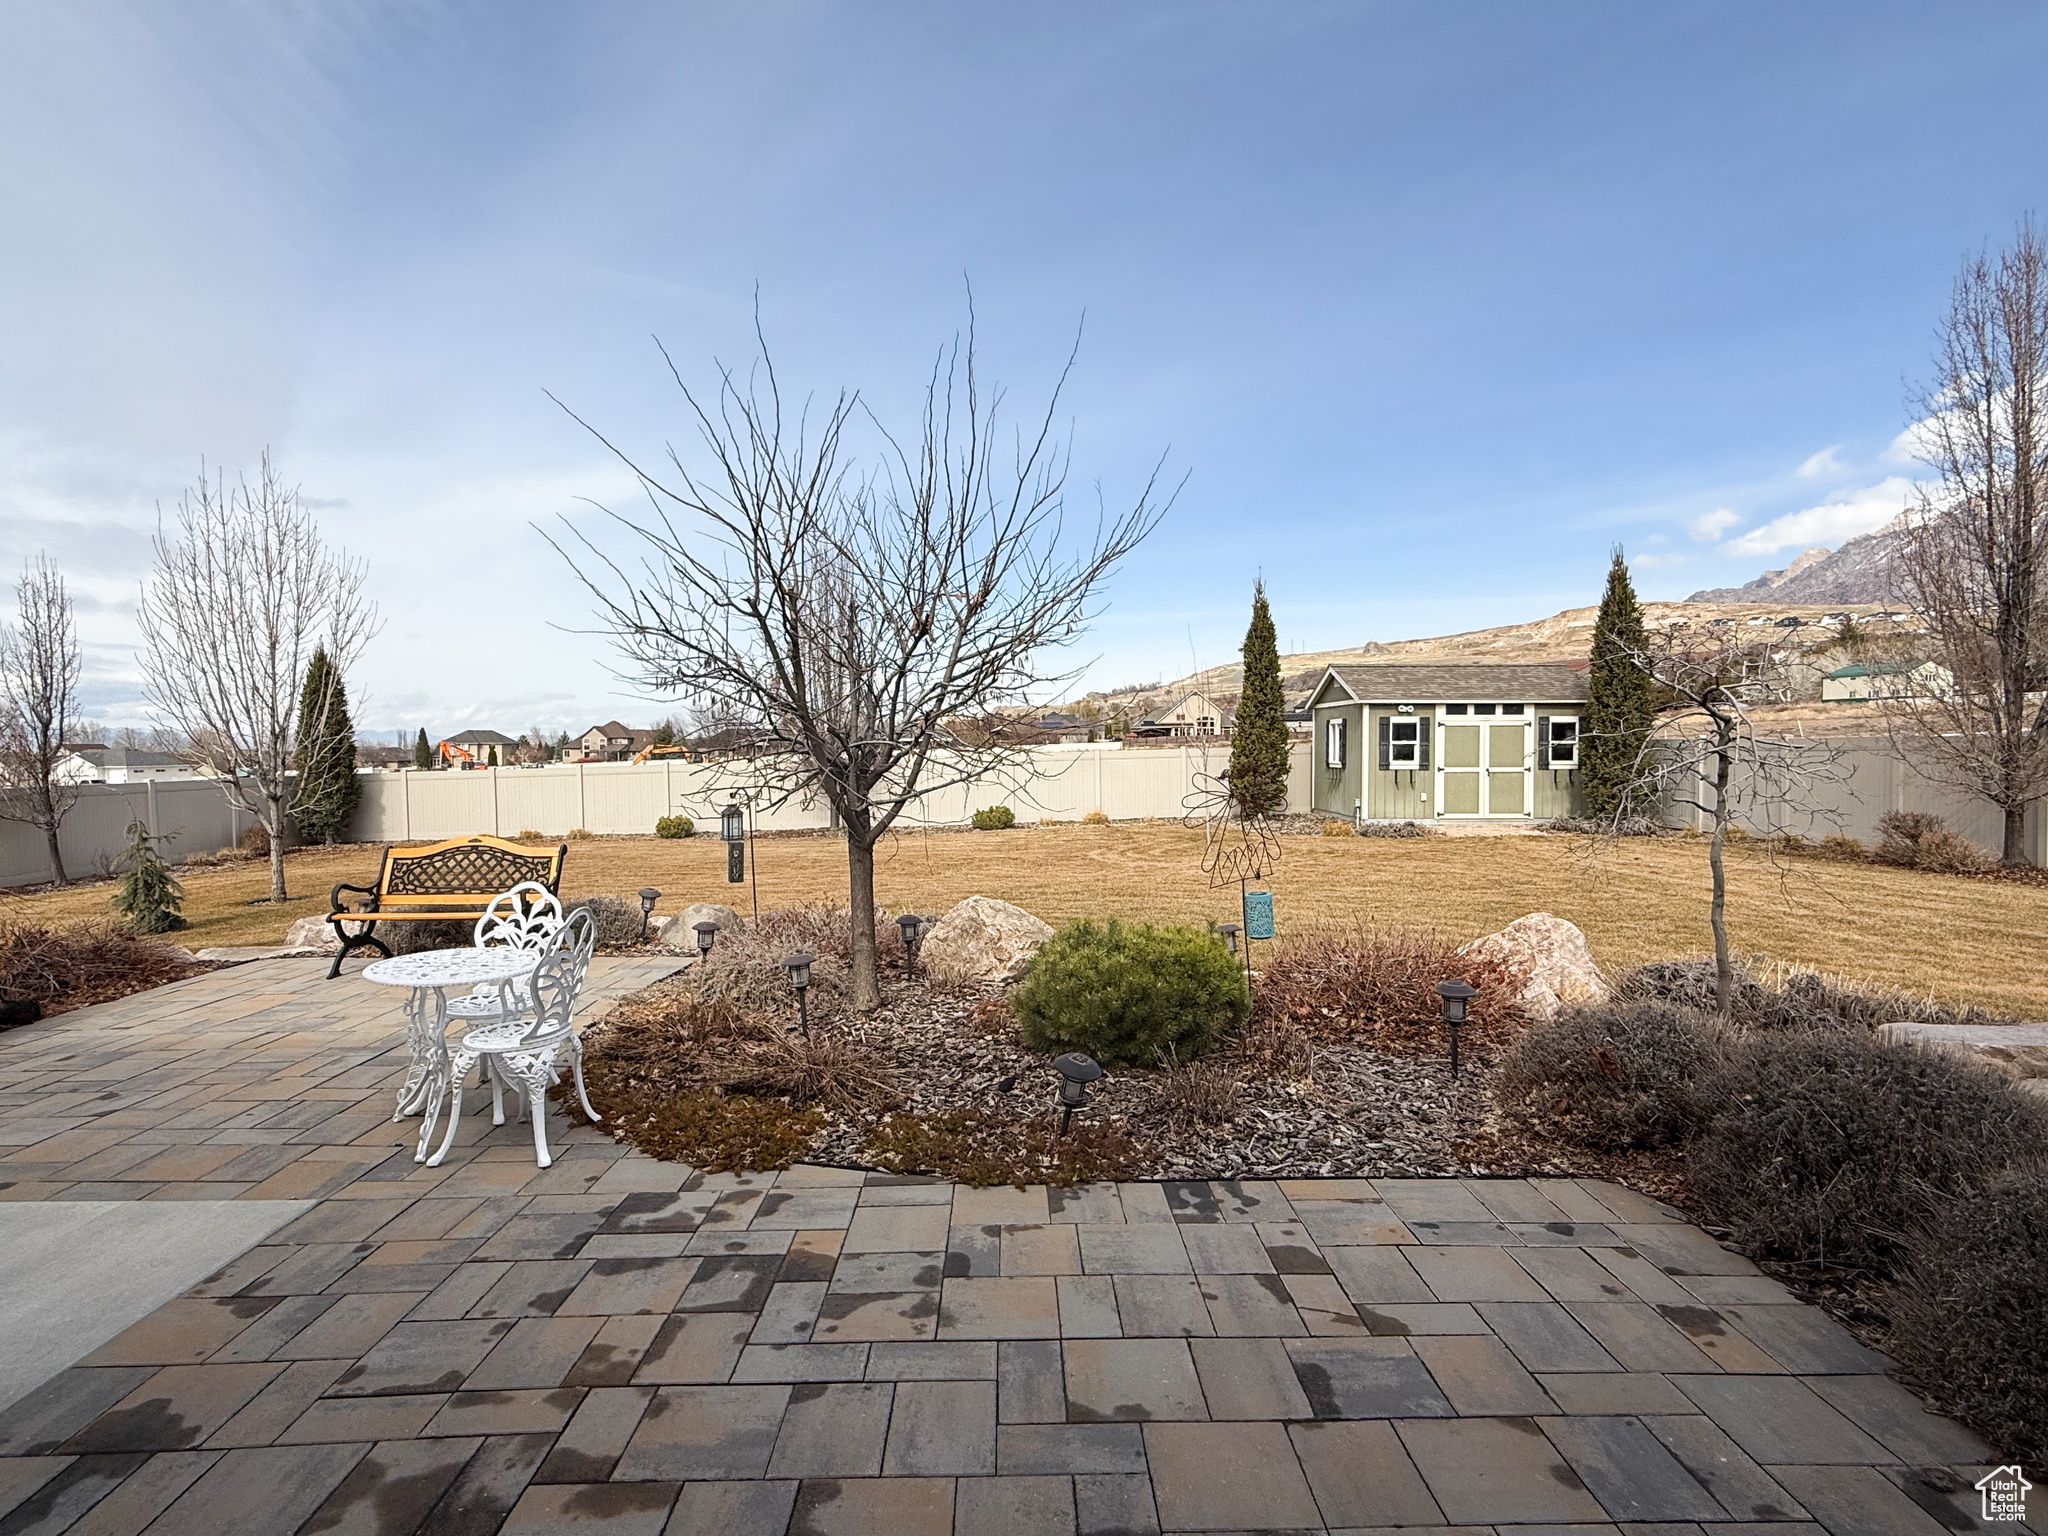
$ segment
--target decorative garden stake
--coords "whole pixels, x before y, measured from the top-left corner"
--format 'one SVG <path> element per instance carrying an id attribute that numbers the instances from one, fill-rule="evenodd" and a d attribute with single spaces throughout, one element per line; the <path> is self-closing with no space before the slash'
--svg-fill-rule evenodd
<path id="1" fill-rule="evenodd" d="M 1071 1051 L 1056 1058 L 1053 1064 L 1061 1076 L 1056 1103 L 1061 1110 L 1060 1135 L 1064 1136 L 1068 1131 L 1074 1112 L 1085 1105 L 1086 1085 L 1104 1076 L 1104 1069 L 1089 1056 Z"/>
<path id="2" fill-rule="evenodd" d="M 648 927 L 655 906 L 662 893 L 659 889 L 650 887 L 641 889 L 637 892 L 643 917 L 642 934 L 642 943 L 646 942 Z"/>
<path id="3" fill-rule="evenodd" d="M 706 920 L 693 925 L 696 946 L 701 959 L 707 959 L 719 931 L 719 925 L 714 921 Z"/>
<path id="4" fill-rule="evenodd" d="M 1450 1066 L 1453 1077 L 1457 1077 L 1459 1064 L 1459 1029 L 1467 1022 L 1469 1001 L 1478 994 L 1476 989 L 1462 980 L 1454 978 L 1438 983 L 1434 989 L 1441 999 L 1442 1016 L 1450 1034 Z"/>
<path id="5" fill-rule="evenodd" d="M 786 957 L 784 962 L 799 1003 L 801 1033 L 808 1038 L 807 992 L 811 982 L 811 968 L 816 958 L 809 953 L 800 951 Z"/>
<path id="6" fill-rule="evenodd" d="M 905 975 L 913 974 L 922 935 L 922 918 L 913 912 L 897 916 L 896 920 L 902 939 L 904 951 Z"/>

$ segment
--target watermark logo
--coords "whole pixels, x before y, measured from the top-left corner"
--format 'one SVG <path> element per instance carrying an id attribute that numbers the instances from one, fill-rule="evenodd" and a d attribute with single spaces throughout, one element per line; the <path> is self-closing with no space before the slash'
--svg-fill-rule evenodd
<path id="1" fill-rule="evenodd" d="M 1987 1523 L 2019 1523 L 2024 1521 L 2026 1494 L 2033 1486 L 2024 1476 L 2020 1465 L 2014 1464 L 1995 1468 L 1975 1484 L 1982 1497 L 1982 1518 Z"/>

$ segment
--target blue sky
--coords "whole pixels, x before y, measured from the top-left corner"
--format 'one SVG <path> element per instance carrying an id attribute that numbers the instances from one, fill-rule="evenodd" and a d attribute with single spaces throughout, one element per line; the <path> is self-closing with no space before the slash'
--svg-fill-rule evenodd
<path id="1" fill-rule="evenodd" d="M 88 706 L 106 720 L 137 718 L 132 607 L 156 513 L 207 460 L 238 470 L 270 444 L 337 540 L 366 556 L 387 623 L 354 679 L 363 725 L 437 731 L 655 717 L 606 675 L 601 642 L 527 621 L 589 622 L 565 569 L 529 525 L 626 492 L 620 471 L 544 391 L 649 459 L 685 430 L 654 336 L 696 381 L 749 356 L 755 293 L 784 381 L 826 393 L 853 386 L 897 420 L 974 287 L 984 366 L 1026 403 L 1042 397 L 1086 313 L 1070 393 L 1076 493 L 1128 499 L 1160 452 L 1189 479 L 1169 520 L 1118 577 L 1080 659 L 1096 683 L 1147 680 L 1232 656 L 1260 570 L 1289 650 L 1517 622 L 1593 600 L 1611 542 L 1626 544 L 1646 597 L 1737 581 L 1887 520 L 1917 471 L 1894 446 L 1959 260 L 2041 205 L 2048 7 L 2008 0 L 1971 5 L 828 4 L 0 4 L 0 552 L 50 551 L 75 582 L 91 647 Z"/>

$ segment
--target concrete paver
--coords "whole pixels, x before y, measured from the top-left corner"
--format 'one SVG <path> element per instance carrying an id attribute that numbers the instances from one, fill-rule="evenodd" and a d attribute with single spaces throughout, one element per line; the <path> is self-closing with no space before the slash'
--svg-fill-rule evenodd
<path id="1" fill-rule="evenodd" d="M 119 1536 L 314 1530 L 351 1536 L 584 1530 L 786 1536 L 1305 1531 L 1620 1536 L 1822 1536 L 1964 1529 L 1970 1512 L 1952 1495 L 1994 1459 L 1991 1449 L 1886 1376 L 1889 1362 L 1662 1204 L 1605 1181 L 1558 1179 L 1208 1181 L 987 1190 L 819 1167 L 714 1176 L 632 1153 L 593 1128 L 556 1124 L 557 1166 L 535 1169 L 526 1128 L 470 1114 L 442 1168 L 412 1162 L 417 1123 L 389 1119 L 404 1052 L 390 996 L 281 959 L 230 970 L 0 1036 L 14 1090 L 0 1096 L 0 1210 L 33 1212 L 22 1231 L 90 1230 L 112 1209 L 245 1234 L 178 1288 L 141 1300 L 0 1407 L 0 1529 Z M 599 959 L 592 1006 L 652 981 L 668 963 Z"/>

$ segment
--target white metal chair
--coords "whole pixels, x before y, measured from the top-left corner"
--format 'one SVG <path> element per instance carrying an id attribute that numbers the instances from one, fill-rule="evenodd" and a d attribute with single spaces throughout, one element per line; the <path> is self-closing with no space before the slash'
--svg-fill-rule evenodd
<path id="1" fill-rule="evenodd" d="M 589 1101 L 583 1077 L 581 1044 L 573 1026 L 573 1013 L 594 947 L 595 923 L 587 909 L 574 912 L 555 933 L 525 988 L 531 1006 L 470 1026 L 452 1051 L 448 1078 L 452 1086 L 448 1125 L 441 1146 L 428 1161 L 428 1166 L 439 1166 L 453 1142 L 460 1117 L 464 1081 L 472 1067 L 484 1062 L 493 1087 L 493 1124 L 503 1124 L 502 1087 L 511 1086 L 532 1118 L 537 1163 L 544 1168 L 552 1165 L 545 1132 L 546 1094 L 557 1079 L 559 1057 L 566 1051 L 583 1112 L 594 1122 L 601 1119 Z"/>
<path id="2" fill-rule="evenodd" d="M 561 902 L 545 886 L 532 881 L 520 883 L 495 897 L 475 925 L 472 941 L 477 949 L 504 946 L 537 951 L 544 950 L 564 924 Z M 448 1002 L 447 1012 L 450 1019 L 488 1020 L 525 1015 L 529 992 L 522 983 L 509 987 L 489 983 L 477 985 L 468 995 Z"/>

